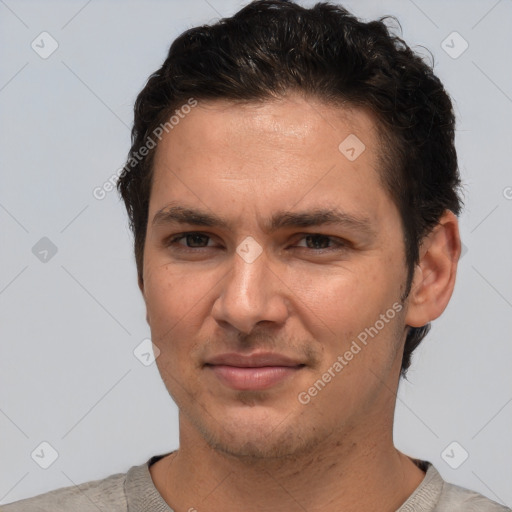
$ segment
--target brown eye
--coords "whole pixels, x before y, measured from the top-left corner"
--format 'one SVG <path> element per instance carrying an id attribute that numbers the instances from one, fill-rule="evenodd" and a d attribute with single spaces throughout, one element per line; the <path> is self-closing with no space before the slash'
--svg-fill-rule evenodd
<path id="1" fill-rule="evenodd" d="M 301 241 L 304 240 L 306 244 L 305 248 L 319 251 L 324 250 L 331 250 L 345 246 L 342 240 L 332 237 L 326 235 L 318 234 L 306 234 L 302 236 Z M 303 245 L 297 246 L 304 247 Z"/>
<path id="2" fill-rule="evenodd" d="M 184 248 L 188 248 L 192 249 L 197 248 L 207 248 L 209 240 L 212 238 L 205 234 L 197 232 L 190 232 L 188 233 L 183 233 L 172 237 L 165 242 L 165 246 L 176 246 Z M 182 240 L 185 240 L 185 244 L 178 243 Z"/>
<path id="3" fill-rule="evenodd" d="M 186 241 L 187 242 L 187 246 L 192 247 L 202 247 L 205 245 L 201 245 L 206 242 L 206 246 L 208 244 L 207 239 L 210 238 L 205 235 L 192 233 L 194 234 L 188 234 L 183 237 Z"/>
<path id="4" fill-rule="evenodd" d="M 309 235 L 304 237 L 307 243 L 308 248 L 317 249 L 324 249 L 328 248 L 331 241 L 330 237 L 319 235 Z"/>

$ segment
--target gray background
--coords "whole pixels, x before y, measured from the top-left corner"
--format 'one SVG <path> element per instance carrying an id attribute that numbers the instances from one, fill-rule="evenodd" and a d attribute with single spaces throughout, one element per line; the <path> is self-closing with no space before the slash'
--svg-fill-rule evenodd
<path id="1" fill-rule="evenodd" d="M 188 27 L 230 15 L 243 3 L 223 0 L 153 1 L 0 1 L 0 73 L 1 143 L 0 226 L 2 257 L 0 271 L 0 503 L 6 503 L 57 488 L 106 477 L 178 447 L 177 410 L 166 391 L 155 365 L 145 366 L 132 352 L 149 334 L 143 302 L 138 289 L 126 214 L 115 190 L 99 201 L 91 193 L 123 165 L 129 145 L 133 101 L 151 72 L 161 65 L 171 41 Z M 466 207 L 461 219 L 461 233 L 467 250 L 460 262 L 457 285 L 450 305 L 416 353 L 408 381 L 400 384 L 394 437 L 397 447 L 410 455 L 430 460 L 447 480 L 476 490 L 496 500 L 512 506 L 512 381 L 511 372 L 512 288 L 511 251 L 512 188 L 510 122 L 512 112 L 511 35 L 512 2 L 508 0 L 454 1 L 353 1 L 343 3 L 364 19 L 392 13 L 400 20 L 407 43 L 428 47 L 435 56 L 435 69 L 454 99 L 458 117 L 457 145 L 466 193 Z M 441 43 L 455 30 L 470 44 L 457 59 L 447 54 Z M 60 46 L 45 60 L 30 45 L 46 30 Z M 470 457 L 454 470 L 441 454 L 453 440 L 460 444 L 447 450 L 451 461 L 460 461 L 464 448 Z M 41 442 L 48 442 L 60 455 L 47 470 L 39 466 L 50 453 Z M 56 255 L 41 253 L 46 246 L 34 246 L 45 236 L 57 247 Z M 463 40 L 453 36 L 443 43 L 459 54 Z"/>

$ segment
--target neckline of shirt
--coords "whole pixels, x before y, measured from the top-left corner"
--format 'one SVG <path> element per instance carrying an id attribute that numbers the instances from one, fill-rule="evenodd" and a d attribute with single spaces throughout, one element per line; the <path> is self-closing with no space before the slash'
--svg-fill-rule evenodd
<path id="1" fill-rule="evenodd" d="M 131 467 L 127 473 L 124 488 L 128 504 L 128 512 L 144 512 L 148 510 L 155 512 L 174 512 L 165 501 L 155 486 L 150 474 L 149 467 L 165 456 L 169 455 L 176 450 L 167 453 L 153 456 L 142 465 Z M 431 512 L 439 500 L 443 485 L 443 481 L 440 475 L 433 465 L 428 461 L 410 458 L 414 463 L 426 473 L 420 484 L 396 512 Z"/>

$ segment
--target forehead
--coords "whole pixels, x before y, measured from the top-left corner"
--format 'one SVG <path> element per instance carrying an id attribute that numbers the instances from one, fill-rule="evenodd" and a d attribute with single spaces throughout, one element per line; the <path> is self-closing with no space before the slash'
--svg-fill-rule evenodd
<path id="1" fill-rule="evenodd" d="M 221 148 L 227 144 L 232 146 L 241 145 L 246 149 L 251 145 L 255 145 L 263 138 L 266 143 L 265 148 L 273 149 L 280 146 L 284 149 L 300 151 L 300 147 L 329 144 L 335 148 L 350 134 L 357 134 L 364 139 L 370 152 L 377 149 L 374 144 L 377 140 L 377 124 L 375 116 L 367 109 L 352 106 L 348 103 L 335 105 L 312 97 L 306 97 L 296 94 L 289 94 L 285 97 L 257 101 L 235 102 L 227 100 L 199 101 L 198 105 L 181 118 L 172 131 L 173 136 L 165 137 L 159 146 L 167 146 L 174 141 L 187 142 L 194 147 L 194 142 L 215 145 Z"/>
<path id="2" fill-rule="evenodd" d="M 156 151 L 153 168 L 154 174 L 150 205 L 150 215 L 175 198 L 187 198 L 190 204 L 201 203 L 212 210 L 257 202 L 259 210 L 275 209 L 277 203 L 281 209 L 291 209 L 300 202 L 301 207 L 317 207 L 319 201 L 331 204 L 342 203 L 345 210 L 360 211 L 365 205 L 378 207 L 385 193 L 380 184 L 379 175 L 380 169 L 377 125 L 371 113 L 361 109 L 328 104 L 316 99 L 291 95 L 278 100 L 238 103 L 223 100 L 201 102 L 182 118 L 161 140 Z"/>

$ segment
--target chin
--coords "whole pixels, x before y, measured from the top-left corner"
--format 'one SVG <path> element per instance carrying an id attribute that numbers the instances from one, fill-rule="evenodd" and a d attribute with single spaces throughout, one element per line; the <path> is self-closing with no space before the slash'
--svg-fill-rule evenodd
<path id="1" fill-rule="evenodd" d="M 217 421 L 204 424 L 201 420 L 194 422 L 205 442 L 214 450 L 228 456 L 247 461 L 294 458 L 315 451 L 321 439 L 325 437 L 325 433 L 312 428 L 310 433 L 305 426 L 294 416 L 281 413 L 279 417 L 269 418 L 268 410 L 265 414 L 254 414 L 254 410 L 248 411 L 241 422 L 239 416 L 244 413 L 238 412 L 238 419 L 224 416 Z"/>
<path id="2" fill-rule="evenodd" d="M 226 455 L 239 459 L 254 460 L 261 460 L 291 458 L 295 457 L 306 451 L 306 446 L 295 438 L 291 436 L 265 436 L 259 439 L 255 439 L 254 436 L 216 436 L 214 435 L 209 438 L 205 438 L 210 447 L 215 450 Z"/>

